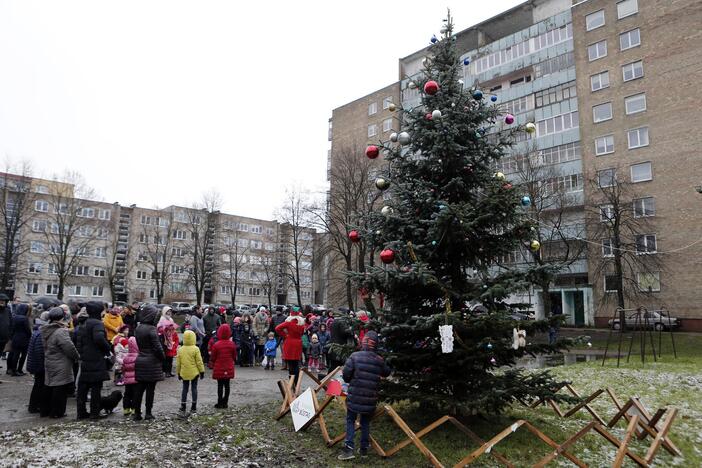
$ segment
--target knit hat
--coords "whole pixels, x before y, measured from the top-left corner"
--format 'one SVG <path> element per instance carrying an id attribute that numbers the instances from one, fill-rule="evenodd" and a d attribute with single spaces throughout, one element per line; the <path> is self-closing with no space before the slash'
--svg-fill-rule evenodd
<path id="1" fill-rule="evenodd" d="M 235 324 L 239 324 L 241 323 L 241 319 L 240 317 L 236 317 L 233 319 L 233 323 Z"/>
<path id="2" fill-rule="evenodd" d="M 49 319 L 49 311 L 45 311 L 41 313 L 39 319 L 40 320 L 45 323 L 48 323 Z"/>
<path id="3" fill-rule="evenodd" d="M 86 303 L 85 302 L 84 306 L 89 317 L 94 318 L 100 319 L 101 315 L 104 310 L 104 306 L 102 302 L 96 301 L 90 301 Z"/>
<path id="4" fill-rule="evenodd" d="M 362 346 L 363 344 L 363 349 L 372 350 L 376 350 L 378 341 L 378 334 L 374 331 L 368 331 L 364 336 Z"/>
<path id="5" fill-rule="evenodd" d="M 65 316 L 65 311 L 60 307 L 54 307 L 48 311 L 48 319 L 51 322 L 55 322 L 63 320 Z M 44 312 L 43 314 L 47 312 Z"/>

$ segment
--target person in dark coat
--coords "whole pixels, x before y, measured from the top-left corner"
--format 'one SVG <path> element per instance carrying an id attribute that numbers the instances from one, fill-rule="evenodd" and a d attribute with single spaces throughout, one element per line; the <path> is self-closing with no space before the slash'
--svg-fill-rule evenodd
<path id="1" fill-rule="evenodd" d="M 349 384 L 347 395 L 346 439 L 344 449 L 337 459 L 345 460 L 354 459 L 354 448 L 355 426 L 356 419 L 360 416 L 361 432 L 361 445 L 360 450 L 361 456 L 366 456 L 369 444 L 370 419 L 376 408 L 381 378 L 389 376 L 391 371 L 382 357 L 376 353 L 378 334 L 374 331 L 369 331 L 365 335 L 361 351 L 354 352 L 346 361 L 343 371 L 343 379 Z"/>
<path id="2" fill-rule="evenodd" d="M 90 301 L 84 305 L 89 318 L 80 326 L 76 334 L 76 347 L 80 355 L 80 368 L 78 380 L 77 399 L 77 419 L 83 419 L 87 418 L 100 419 L 100 407 L 101 393 L 103 382 L 110 379 L 106 358 L 111 354 L 111 344 L 107 341 L 105 328 L 100 316 L 104 310 L 104 304 L 96 301 Z M 86 410 L 86 405 L 88 390 L 91 394 L 90 415 Z"/>
<path id="3" fill-rule="evenodd" d="M 27 355 L 29 342 L 32 332 L 30 320 L 31 316 L 31 306 L 22 303 L 15 306 L 15 311 L 11 319 L 10 334 L 11 350 L 8 359 L 8 368 L 7 373 L 13 376 L 21 376 L 25 375 L 23 369 Z"/>
<path id="4" fill-rule="evenodd" d="M 209 359 L 208 344 L 210 339 L 218 330 L 219 326 L 223 323 L 220 315 L 216 312 L 214 307 L 208 307 L 205 314 L 202 319 L 205 331 L 205 335 L 202 340 L 200 347 L 202 357 L 205 364 L 208 364 Z"/>
<path id="5" fill-rule="evenodd" d="M 34 382 L 30 396 L 28 407 L 28 413 L 40 413 L 40 416 L 45 417 L 49 415 L 50 405 L 50 390 L 45 384 L 45 364 L 44 347 L 40 331 L 40 327 L 48 323 L 49 311 L 43 312 L 35 325 L 28 347 L 27 370 L 34 378 Z"/>
<path id="6" fill-rule="evenodd" d="M 136 315 L 134 309 L 130 304 L 123 309 L 122 318 L 124 325 L 129 326 L 128 333 L 128 337 L 134 336 L 134 334 L 137 324 L 136 319 Z"/>
<path id="7" fill-rule="evenodd" d="M 65 416 L 67 396 L 74 390 L 74 364 L 80 362 L 80 357 L 68 330 L 69 324 L 72 319 L 71 315 L 58 306 L 49 311 L 49 324 L 42 326 L 40 330 L 44 351 L 44 382 L 50 392 L 50 409 L 49 416 L 53 418 L 60 418 Z"/>
<path id="8" fill-rule="evenodd" d="M 354 336 L 351 322 L 347 316 L 339 314 L 333 321 L 330 330 L 329 329 L 330 337 L 329 343 L 342 346 L 353 345 L 354 341 Z M 329 369 L 332 370 L 339 366 L 344 365 L 343 354 L 337 348 L 336 350 L 330 349 L 328 354 L 329 362 Z"/>
<path id="9" fill-rule="evenodd" d="M 7 295 L 0 293 L 0 355 L 4 356 L 5 347 L 10 338 L 10 328 L 12 313 L 11 307 L 8 304 L 9 298 Z"/>
<path id="10" fill-rule="evenodd" d="M 164 380 L 163 364 L 165 353 L 158 336 L 156 325 L 159 318 L 158 309 L 154 306 L 148 305 L 142 308 L 140 316 L 140 322 L 135 331 L 135 336 L 139 350 L 139 354 L 135 364 L 135 373 L 137 384 L 134 399 L 134 411 L 133 420 L 138 421 L 142 420 L 141 406 L 142 398 L 146 393 L 145 412 L 144 420 L 153 420 L 152 410 L 156 385 L 158 381 Z"/>

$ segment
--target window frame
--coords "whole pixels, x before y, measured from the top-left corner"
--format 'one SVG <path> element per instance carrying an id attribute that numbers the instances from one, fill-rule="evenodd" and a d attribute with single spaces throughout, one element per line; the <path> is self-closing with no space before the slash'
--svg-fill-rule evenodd
<path id="1" fill-rule="evenodd" d="M 377 101 L 374 101 L 368 104 L 368 116 L 370 116 L 375 114 L 378 112 L 377 105 Z"/>
<path id="2" fill-rule="evenodd" d="M 616 3 L 617 13 L 617 20 L 621 20 L 628 17 L 633 15 L 638 14 L 639 10 L 638 4 L 638 0 L 622 0 Z M 626 14 L 622 16 L 620 10 L 620 5 L 623 4 L 628 3 L 626 2 L 630 2 L 636 5 L 636 7 L 634 11 L 630 13 Z"/>
<path id="3" fill-rule="evenodd" d="M 393 102 L 393 98 L 392 96 L 388 96 L 383 99 L 383 110 L 388 109 Z"/>
<path id="4" fill-rule="evenodd" d="M 367 137 L 370 138 L 377 136 L 377 124 L 369 124 L 367 128 Z"/>
<path id="5" fill-rule="evenodd" d="M 590 77 L 591 92 L 596 92 L 610 87 L 609 72 L 610 71 L 606 70 L 592 75 Z M 600 77 L 604 75 L 605 77 L 606 75 L 607 82 L 605 86 L 600 86 L 599 88 L 595 89 L 594 87 L 594 83 L 593 79 L 596 77 Z M 599 82 L 602 83 L 602 79 L 600 78 Z"/>
<path id="6" fill-rule="evenodd" d="M 608 222 L 612 220 L 614 216 L 613 210 L 614 208 L 612 204 L 605 204 L 599 206 L 600 210 L 600 221 L 603 222 Z M 612 214 L 611 218 L 609 215 L 610 211 Z M 605 216 L 602 215 L 605 214 Z"/>
<path id="7" fill-rule="evenodd" d="M 649 128 L 648 126 L 641 126 L 643 127 L 638 127 L 627 130 L 627 146 L 629 150 L 631 150 L 646 147 L 650 145 L 650 141 Z M 637 139 L 639 140 L 639 144 L 635 146 L 631 146 L 631 141 L 630 134 L 635 131 L 637 132 Z M 639 131 L 645 129 L 646 140 L 646 144 L 641 144 L 641 137 Z"/>
<path id="8" fill-rule="evenodd" d="M 595 148 L 595 156 L 601 156 L 614 153 L 615 151 L 614 138 L 614 134 L 608 134 L 604 135 L 594 138 Z M 598 152 L 598 140 L 603 140 L 601 139 L 605 139 L 604 152 Z M 611 150 L 607 150 L 608 147 L 606 139 L 610 137 L 612 142 L 611 146 Z"/>
<path id="9" fill-rule="evenodd" d="M 49 202 L 45 200 L 36 200 L 34 210 L 38 212 L 42 212 L 45 213 L 49 211 Z M 43 209 L 44 206 L 47 209 Z"/>
<path id="10" fill-rule="evenodd" d="M 616 168 L 606 168 L 597 171 L 597 179 L 598 187 L 602 188 L 606 188 L 611 187 L 615 185 L 617 180 Z M 611 179 L 612 183 L 608 185 L 602 185 L 601 182 L 601 174 L 608 171 L 612 171 L 612 175 Z"/>
<path id="11" fill-rule="evenodd" d="M 641 46 L 641 32 L 639 27 L 637 27 L 619 34 L 619 38 L 620 52 L 621 52 L 637 47 Z M 638 37 L 638 42 L 632 45 L 631 40 L 631 33 L 635 32 L 636 30 Z M 627 37 L 629 41 L 629 45 L 627 47 L 623 47 L 622 40 L 625 37 Z"/>
<path id="12" fill-rule="evenodd" d="M 611 101 L 606 102 L 595 105 L 592 106 L 593 123 L 597 124 L 598 123 L 605 122 L 613 119 L 613 106 Z M 607 105 L 609 108 L 609 116 L 610 117 L 598 120 L 596 116 L 596 108 L 605 108 Z"/>
<path id="13" fill-rule="evenodd" d="M 587 46 L 588 61 L 591 62 L 604 58 L 608 55 L 608 48 L 607 41 L 608 40 L 605 39 L 592 43 Z M 593 58 L 590 53 L 591 47 L 595 47 L 594 51 L 595 49 L 599 53 L 599 45 L 604 43 L 604 51 L 603 55 L 598 55 Z"/>
<path id="14" fill-rule="evenodd" d="M 605 258 L 610 258 L 614 257 L 614 249 L 612 243 L 612 238 L 604 238 L 606 239 L 601 239 L 602 257 Z"/>
<path id="15" fill-rule="evenodd" d="M 636 198 L 632 200 L 632 206 L 633 214 L 634 218 L 656 217 L 655 197 L 650 196 L 648 197 L 644 197 Z M 646 200 L 652 200 L 652 207 L 651 214 L 647 214 L 646 205 Z M 642 209 L 640 212 L 637 209 L 637 202 L 641 202 L 640 205 Z"/>
<path id="16" fill-rule="evenodd" d="M 614 293 L 618 291 L 618 289 L 607 289 L 607 278 L 616 278 L 616 275 L 609 275 L 605 274 L 603 280 L 604 285 L 603 283 L 605 293 Z"/>
<path id="17" fill-rule="evenodd" d="M 382 123 L 382 132 L 385 133 L 392 131 L 392 118 L 386 118 L 388 119 L 384 119 Z M 386 129 L 386 125 L 387 123 L 387 127 Z"/>
<path id="18" fill-rule="evenodd" d="M 637 234 L 634 239 L 636 255 L 649 255 L 657 253 L 657 234 Z M 650 250 L 650 242 L 651 238 L 653 241 L 653 250 Z M 644 251 L 639 250 L 639 245 L 644 245 L 645 249 Z M 638 240 L 643 237 L 644 243 L 642 244 Z"/>
<path id="19" fill-rule="evenodd" d="M 637 286 L 641 292 L 661 292 L 661 288 L 660 271 L 654 272 L 637 272 L 636 277 Z M 655 278 L 655 282 L 658 286 L 658 289 L 641 289 L 641 275 L 650 275 Z"/>
<path id="20" fill-rule="evenodd" d="M 643 162 L 632 164 L 630 166 L 630 171 L 631 183 L 637 183 L 649 181 L 653 180 L 652 163 L 649 161 L 645 161 Z M 642 166 L 646 166 L 644 165 L 648 165 L 649 169 L 649 174 L 648 178 L 639 180 L 634 180 L 634 167 Z"/>
<path id="21" fill-rule="evenodd" d="M 604 9 L 601 9 L 585 15 L 586 32 L 592 31 L 601 27 L 605 26 L 606 22 L 605 12 Z M 589 23 L 589 18 L 593 17 L 599 14 L 601 18 L 602 23 L 591 27 Z"/>
<path id="22" fill-rule="evenodd" d="M 636 60 L 636 61 L 625 64 L 621 66 L 622 72 L 622 78 L 623 82 L 627 82 L 632 81 L 643 78 L 645 73 L 644 74 L 643 60 Z M 641 63 L 641 76 L 635 76 L 635 72 L 636 68 L 633 65 Z M 632 78 L 626 79 L 626 67 L 628 67 L 631 66 Z"/>
<path id="23" fill-rule="evenodd" d="M 634 115 L 643 112 L 647 111 L 647 101 L 645 92 L 635 94 L 631 95 L 624 98 L 625 110 L 625 115 Z M 643 109 L 637 110 L 630 112 L 628 108 L 628 103 L 632 101 L 634 98 L 643 97 Z"/>

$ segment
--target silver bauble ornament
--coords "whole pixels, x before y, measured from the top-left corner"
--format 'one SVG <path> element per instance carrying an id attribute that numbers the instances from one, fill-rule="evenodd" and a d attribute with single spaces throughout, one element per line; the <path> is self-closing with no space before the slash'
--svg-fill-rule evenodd
<path id="1" fill-rule="evenodd" d="M 396 109 L 396 105 L 394 103 L 390 103 L 388 106 L 388 110 L 391 112 L 394 112 Z"/>
<path id="2" fill-rule="evenodd" d="M 437 110 L 432 111 L 431 115 L 433 120 L 441 119 L 442 115 L 441 111 L 437 109 Z"/>
<path id="3" fill-rule="evenodd" d="M 381 210 L 381 214 L 383 214 L 385 216 L 389 216 L 393 214 L 394 213 L 394 209 L 392 207 L 388 206 L 383 206 L 383 207 Z"/>
<path id="4" fill-rule="evenodd" d="M 375 180 L 375 184 L 376 188 L 382 191 L 386 190 L 390 187 L 390 183 L 387 179 L 383 178 L 378 178 Z"/>
<path id="5" fill-rule="evenodd" d="M 410 143 L 411 139 L 409 133 L 402 131 L 398 136 L 398 140 L 401 145 L 406 145 Z"/>
<path id="6" fill-rule="evenodd" d="M 395 132 L 394 132 L 390 134 L 389 138 L 391 142 L 397 142 L 398 140 L 398 134 Z"/>
<path id="7" fill-rule="evenodd" d="M 417 84 L 415 82 L 411 81 L 408 83 L 408 87 L 411 89 L 415 89 L 417 86 Z"/>
<path id="8" fill-rule="evenodd" d="M 526 132 L 531 134 L 536 132 L 536 127 L 534 123 L 530 122 L 526 124 L 525 128 Z"/>

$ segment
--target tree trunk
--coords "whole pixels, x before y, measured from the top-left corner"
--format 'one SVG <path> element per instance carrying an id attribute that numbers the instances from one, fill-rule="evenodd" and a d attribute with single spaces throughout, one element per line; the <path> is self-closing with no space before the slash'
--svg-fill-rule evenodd
<path id="1" fill-rule="evenodd" d="M 58 290 L 57 299 L 62 301 L 63 300 L 64 290 L 64 282 L 65 280 L 60 277 L 59 278 L 59 285 Z"/>
<path id="2" fill-rule="evenodd" d="M 349 309 L 352 310 L 354 309 L 354 304 L 353 299 L 351 278 L 347 276 L 345 279 L 345 283 L 347 302 Z M 352 259 L 350 255 L 345 257 L 346 267 L 346 271 L 352 271 Z"/>
<path id="3" fill-rule="evenodd" d="M 550 294 L 550 281 L 539 285 L 542 289 L 541 294 L 541 300 L 542 304 L 541 311 L 537 310 L 537 320 L 542 320 L 550 316 L 552 311 L 552 304 Z"/>

